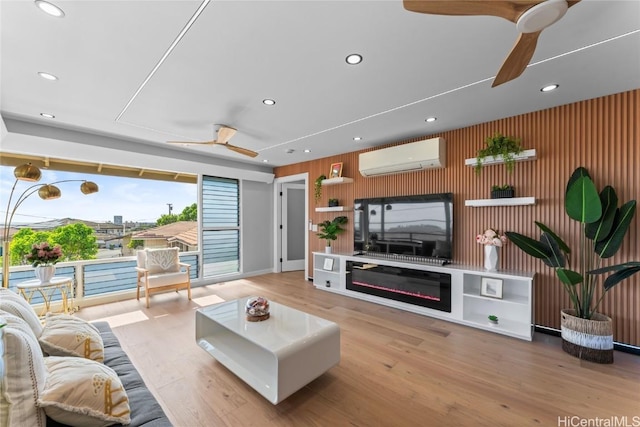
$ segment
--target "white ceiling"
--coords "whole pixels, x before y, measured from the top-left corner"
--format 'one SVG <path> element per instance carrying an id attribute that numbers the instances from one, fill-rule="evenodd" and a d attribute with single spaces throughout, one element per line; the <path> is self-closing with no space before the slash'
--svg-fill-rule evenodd
<path id="1" fill-rule="evenodd" d="M 373 1 L 184 1 L 54 1 L 67 15 L 58 19 L 42 13 L 31 0 L 0 1 L 1 44 L 1 115 L 6 118 L 113 136 L 152 148 L 158 147 L 262 165 L 265 158 L 273 166 L 289 164 L 449 130 L 591 98 L 640 88 L 640 1 L 584 0 L 571 8 L 561 20 L 543 31 L 531 64 L 520 78 L 492 89 L 490 84 L 517 37 L 515 25 L 504 19 L 487 16 L 435 16 L 405 11 L 401 0 Z M 166 144 L 166 140 L 212 140 L 215 124 L 226 124 L 239 130 L 230 143 L 260 152 L 254 160 L 218 146 L 179 146 Z M 132 101 L 135 94 L 197 10 L 204 5 L 204 11 Z M 345 64 L 346 55 L 359 52 L 365 59 L 357 67 Z M 60 79 L 52 83 L 37 76 L 39 70 L 57 75 Z M 538 89 L 549 83 L 561 84 L 556 92 L 542 93 Z M 268 107 L 261 103 L 264 98 L 275 98 L 276 106 Z M 53 120 L 40 117 L 41 112 L 56 114 Z M 424 123 L 429 115 L 439 118 L 435 123 Z M 354 143 L 355 135 L 364 139 Z"/>

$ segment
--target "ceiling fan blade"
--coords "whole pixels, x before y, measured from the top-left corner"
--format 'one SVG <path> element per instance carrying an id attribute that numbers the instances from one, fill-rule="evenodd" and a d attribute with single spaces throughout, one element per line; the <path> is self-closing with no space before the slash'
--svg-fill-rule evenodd
<path id="1" fill-rule="evenodd" d="M 450 15 L 487 15 L 501 17 L 510 21 L 516 23 L 520 15 L 530 8 L 544 1 L 545 0 L 516 0 L 512 1 L 474 0 L 454 0 L 450 1 L 436 0 L 403 0 L 404 8 L 410 11 L 429 14 Z"/>
<path id="2" fill-rule="evenodd" d="M 218 133 L 217 142 L 220 143 L 224 144 L 228 142 L 235 134 L 237 131 L 236 129 L 226 126 L 221 126 L 218 131 Z"/>
<path id="3" fill-rule="evenodd" d="M 528 33 L 521 33 L 513 48 L 504 62 L 493 82 L 492 88 L 514 79 L 521 75 L 525 70 L 535 51 L 538 38 L 542 31 Z"/>
<path id="4" fill-rule="evenodd" d="M 569 8 L 573 6 L 579 2 L 581 1 L 579 0 L 567 0 L 567 3 Z"/>
<path id="5" fill-rule="evenodd" d="M 175 144 L 179 144 L 204 145 L 210 145 L 215 143 L 217 141 L 201 141 L 203 142 L 195 141 L 167 141 L 167 143 Z"/>
<path id="6" fill-rule="evenodd" d="M 258 156 L 258 153 L 254 151 L 240 147 L 236 146 L 226 143 L 227 144 L 222 144 L 226 147 L 231 150 L 236 152 L 253 158 L 254 157 Z"/>

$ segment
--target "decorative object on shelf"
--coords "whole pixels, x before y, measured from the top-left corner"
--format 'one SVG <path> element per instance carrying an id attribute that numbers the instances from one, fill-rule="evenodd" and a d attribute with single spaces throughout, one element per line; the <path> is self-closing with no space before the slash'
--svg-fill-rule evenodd
<path id="1" fill-rule="evenodd" d="M 246 319 L 251 322 L 257 322 L 261 321 L 266 320 L 270 317 L 269 304 L 268 300 L 263 297 L 258 296 L 256 297 L 252 297 L 247 300 L 245 307 L 246 315 Z"/>
<path id="2" fill-rule="evenodd" d="M 599 268 L 602 260 L 614 256 L 619 249 L 636 211 L 636 200 L 630 200 L 618 208 L 618 200 L 615 190 L 610 186 L 606 186 L 599 194 L 587 170 L 580 166 L 573 173 L 567 183 L 565 197 L 565 211 L 570 218 L 579 222 L 581 226 L 580 246 L 578 251 L 572 251 L 566 243 L 546 225 L 536 221 L 535 223 L 542 232 L 539 241 L 515 232 L 506 232 L 507 237 L 519 248 L 529 255 L 540 259 L 547 265 L 554 268 L 572 303 L 573 310 L 561 310 L 563 350 L 578 358 L 599 363 L 613 363 L 613 341 L 611 319 L 596 312 L 607 292 L 620 282 L 640 271 L 640 262 L 634 261 Z M 591 323 L 591 326 L 583 327 L 579 330 L 571 329 L 576 322 L 563 320 L 571 315 Z M 602 292 L 596 293 L 596 287 L 600 274 L 614 272 L 604 280 Z M 585 336 L 585 330 L 589 330 L 590 338 L 584 340 L 580 338 Z M 575 259 L 575 271 L 570 265 Z M 603 322 L 610 325 L 603 327 Z"/>
<path id="3" fill-rule="evenodd" d="M 493 325 L 498 325 L 499 321 L 499 320 L 498 316 L 494 315 L 489 315 L 488 318 L 490 324 Z"/>
<path id="4" fill-rule="evenodd" d="M 9 283 L 10 251 L 10 231 L 13 218 L 18 207 L 29 197 L 37 192 L 40 198 L 44 200 L 49 200 L 61 197 L 61 190 L 53 184 L 69 182 L 82 182 L 80 189 L 82 193 L 86 195 L 95 193 L 99 191 L 98 185 L 93 182 L 84 180 L 64 180 L 58 181 L 48 184 L 34 184 L 26 188 L 15 201 L 13 205 L 11 204 L 18 181 L 36 182 L 40 180 L 41 176 L 41 172 L 39 168 L 29 163 L 15 167 L 14 171 L 14 175 L 16 179 L 9 195 L 5 215 L 3 226 L 2 255 L 2 286 L 8 289 Z"/>
<path id="5" fill-rule="evenodd" d="M 504 159 L 505 166 L 508 172 L 512 172 L 514 168 L 515 162 L 514 155 L 521 153 L 523 150 L 520 144 L 521 140 L 520 138 L 507 137 L 496 131 L 494 135 L 485 139 L 486 147 L 477 151 L 476 158 L 475 170 L 478 175 L 481 172 L 484 159 L 489 156 L 500 156 Z"/>
<path id="6" fill-rule="evenodd" d="M 326 177 L 323 173 L 322 175 L 318 176 L 314 182 L 314 194 L 315 202 L 317 203 L 320 199 L 322 195 L 322 181 L 326 179 Z"/>
<path id="7" fill-rule="evenodd" d="M 343 162 L 336 162 L 338 163 L 334 163 L 331 165 L 330 174 L 329 178 L 337 178 L 342 176 Z"/>
<path id="8" fill-rule="evenodd" d="M 503 245 L 507 240 L 506 236 L 497 230 L 489 227 L 484 233 L 476 236 L 476 242 L 485 246 L 485 260 L 484 265 L 486 270 L 491 271 L 497 270 L 498 260 L 499 262 L 498 252 L 498 248 L 503 246 Z"/>
<path id="9" fill-rule="evenodd" d="M 507 184 L 501 186 L 497 185 L 493 185 L 491 189 L 491 199 L 508 198 L 513 198 L 515 195 L 514 186 Z"/>
<path id="10" fill-rule="evenodd" d="M 316 235 L 321 239 L 326 239 L 325 253 L 331 253 L 331 241 L 337 239 L 337 235 L 345 231 L 341 226 L 347 223 L 348 220 L 346 216 L 339 216 L 330 221 L 326 220 L 318 224 L 320 231 Z"/>
<path id="11" fill-rule="evenodd" d="M 339 200 L 334 198 L 330 198 L 328 201 L 328 207 L 334 207 L 339 206 Z"/>
<path id="12" fill-rule="evenodd" d="M 325 258 L 324 261 L 323 265 L 323 269 L 328 271 L 332 271 L 334 262 L 335 261 L 331 258 Z"/>
<path id="13" fill-rule="evenodd" d="M 502 299 L 503 295 L 503 280 L 495 278 L 483 277 L 481 280 L 481 284 L 480 295 L 491 298 Z"/>

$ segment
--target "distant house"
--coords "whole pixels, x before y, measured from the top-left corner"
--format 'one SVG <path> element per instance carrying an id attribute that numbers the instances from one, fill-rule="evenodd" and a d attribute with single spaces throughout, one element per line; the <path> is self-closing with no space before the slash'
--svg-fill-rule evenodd
<path id="1" fill-rule="evenodd" d="M 143 240 L 143 247 L 148 248 L 180 247 L 180 251 L 193 251 L 197 250 L 197 222 L 193 221 L 181 221 L 149 229 L 135 233 L 131 236 L 131 240 Z"/>

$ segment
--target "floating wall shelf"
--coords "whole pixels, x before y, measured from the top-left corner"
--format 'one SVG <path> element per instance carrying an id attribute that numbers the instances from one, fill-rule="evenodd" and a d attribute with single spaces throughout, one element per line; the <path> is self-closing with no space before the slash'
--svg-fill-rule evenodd
<path id="1" fill-rule="evenodd" d="M 531 161 L 537 158 L 536 150 L 534 149 L 523 150 L 520 154 L 514 156 L 514 161 Z M 504 163 L 503 156 L 489 156 L 482 160 L 482 165 L 484 166 Z M 465 160 L 465 166 L 475 166 L 477 161 L 476 158 L 470 158 Z"/>
<path id="2" fill-rule="evenodd" d="M 535 197 L 521 197 L 517 198 L 511 198 L 489 199 L 465 200 L 465 206 L 476 207 L 505 206 L 516 206 L 531 205 L 535 205 L 536 201 Z"/>
<path id="3" fill-rule="evenodd" d="M 315 212 L 342 212 L 351 211 L 353 207 L 341 206 L 336 206 L 332 207 L 317 207 L 315 208 Z"/>
<path id="4" fill-rule="evenodd" d="M 353 182 L 353 178 L 343 177 L 337 177 L 335 178 L 325 179 L 321 181 L 322 186 L 329 185 L 344 184 Z"/>

